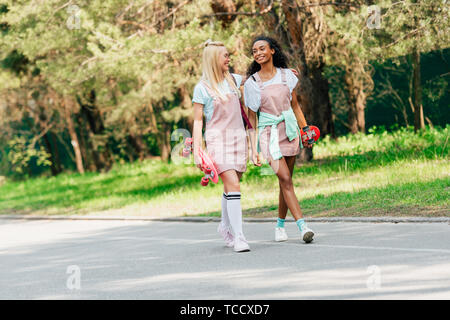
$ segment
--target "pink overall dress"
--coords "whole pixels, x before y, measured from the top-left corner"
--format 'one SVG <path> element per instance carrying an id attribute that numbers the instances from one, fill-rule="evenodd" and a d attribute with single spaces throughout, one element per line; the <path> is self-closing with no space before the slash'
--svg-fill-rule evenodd
<path id="1" fill-rule="evenodd" d="M 268 113 L 276 116 L 280 116 L 282 112 L 290 109 L 291 107 L 290 90 L 287 84 L 285 70 L 281 68 L 281 74 L 282 84 L 272 84 L 264 87 L 258 73 L 254 73 L 254 77 L 260 89 L 261 97 L 260 112 Z M 283 156 L 295 156 L 300 152 L 299 137 L 296 138 L 290 141 L 286 134 L 286 126 L 284 120 L 277 125 L 280 150 Z M 266 126 L 260 134 L 260 138 L 259 143 L 261 152 L 264 158 L 270 162 L 273 159 L 269 151 L 271 126 Z"/>
<path id="2" fill-rule="evenodd" d="M 204 86 L 213 99 L 214 110 L 211 119 L 206 123 L 205 138 L 207 151 L 215 165 L 219 174 L 225 171 L 233 169 L 239 172 L 245 172 L 248 158 L 248 153 L 247 138 L 243 120 L 241 114 L 240 104 L 238 95 L 235 92 L 226 94 L 227 100 L 223 102 L 204 80 L 203 83 Z"/>

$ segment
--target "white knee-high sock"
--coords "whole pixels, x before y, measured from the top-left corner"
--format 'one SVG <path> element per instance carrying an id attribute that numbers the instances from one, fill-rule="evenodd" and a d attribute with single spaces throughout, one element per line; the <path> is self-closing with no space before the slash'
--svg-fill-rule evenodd
<path id="1" fill-rule="evenodd" d="M 230 222 L 227 210 L 227 194 L 223 193 L 222 200 L 222 204 L 221 223 L 224 228 L 229 228 L 230 226 Z"/>
<path id="2" fill-rule="evenodd" d="M 242 227 L 242 218 L 241 197 L 241 193 L 239 192 L 229 192 L 227 196 L 226 195 L 227 201 L 227 210 L 230 222 L 231 225 L 235 236 L 241 235 L 243 234 Z"/>

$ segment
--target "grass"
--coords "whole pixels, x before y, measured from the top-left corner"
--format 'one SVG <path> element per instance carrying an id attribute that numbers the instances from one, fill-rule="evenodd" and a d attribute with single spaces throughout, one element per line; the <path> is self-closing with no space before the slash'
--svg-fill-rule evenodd
<path id="1" fill-rule="evenodd" d="M 315 161 L 296 167 L 293 179 L 296 193 L 305 216 L 449 216 L 450 166 L 448 155 L 448 142 L 450 125 L 443 129 L 429 129 L 417 135 L 410 129 L 403 129 L 390 133 L 373 129 L 366 135 L 361 134 L 343 137 L 335 141 L 325 137 L 314 148 Z M 153 160 L 122 165 L 117 165 L 108 173 L 65 174 L 49 178 L 37 178 L 18 182 L 8 181 L 0 187 L 0 214 L 85 215 L 122 215 L 163 217 L 197 215 L 220 216 L 220 198 L 223 188 L 221 183 L 204 188 L 200 184 L 201 172 L 192 165 L 167 164 Z M 278 208 L 278 182 L 275 175 L 262 175 L 264 169 L 250 165 L 242 180 L 241 189 L 243 195 L 242 206 L 246 216 L 276 216 Z"/>

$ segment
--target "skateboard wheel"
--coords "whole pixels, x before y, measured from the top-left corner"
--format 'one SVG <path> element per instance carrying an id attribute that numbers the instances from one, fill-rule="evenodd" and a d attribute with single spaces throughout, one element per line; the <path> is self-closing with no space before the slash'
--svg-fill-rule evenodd
<path id="1" fill-rule="evenodd" d="M 193 139 L 191 138 L 186 138 L 185 140 L 185 144 L 188 145 L 192 145 Z"/>
<path id="2" fill-rule="evenodd" d="M 203 177 L 201 181 L 201 185 L 203 186 L 207 186 L 209 182 L 209 179 L 205 177 Z"/>
<path id="3" fill-rule="evenodd" d="M 205 169 L 205 173 L 208 175 L 210 175 L 212 170 L 208 167 Z"/>

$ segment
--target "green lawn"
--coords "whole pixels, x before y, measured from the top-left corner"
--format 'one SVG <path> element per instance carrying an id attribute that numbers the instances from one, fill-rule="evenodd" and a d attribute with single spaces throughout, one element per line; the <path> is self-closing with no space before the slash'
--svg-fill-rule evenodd
<path id="1" fill-rule="evenodd" d="M 448 155 L 448 141 L 450 125 L 443 129 L 429 129 L 417 135 L 410 129 L 403 129 L 392 133 L 371 131 L 371 134 L 341 137 L 337 142 L 325 138 L 314 147 L 315 160 L 310 163 L 297 166 L 294 173 L 294 186 L 305 216 L 449 216 L 450 166 Z M 221 183 L 204 187 L 200 186 L 201 172 L 192 165 L 167 164 L 153 160 L 116 166 L 109 173 L 65 174 L 49 178 L 37 178 L 19 182 L 7 181 L 0 189 L 0 214 L 89 215 L 118 215 L 166 217 L 193 215 L 220 215 L 221 196 L 223 188 Z M 250 164 L 241 184 L 243 210 L 246 216 L 277 216 L 278 198 L 278 183 L 275 174 L 261 175 L 271 171 L 268 167 L 261 169 Z"/>

